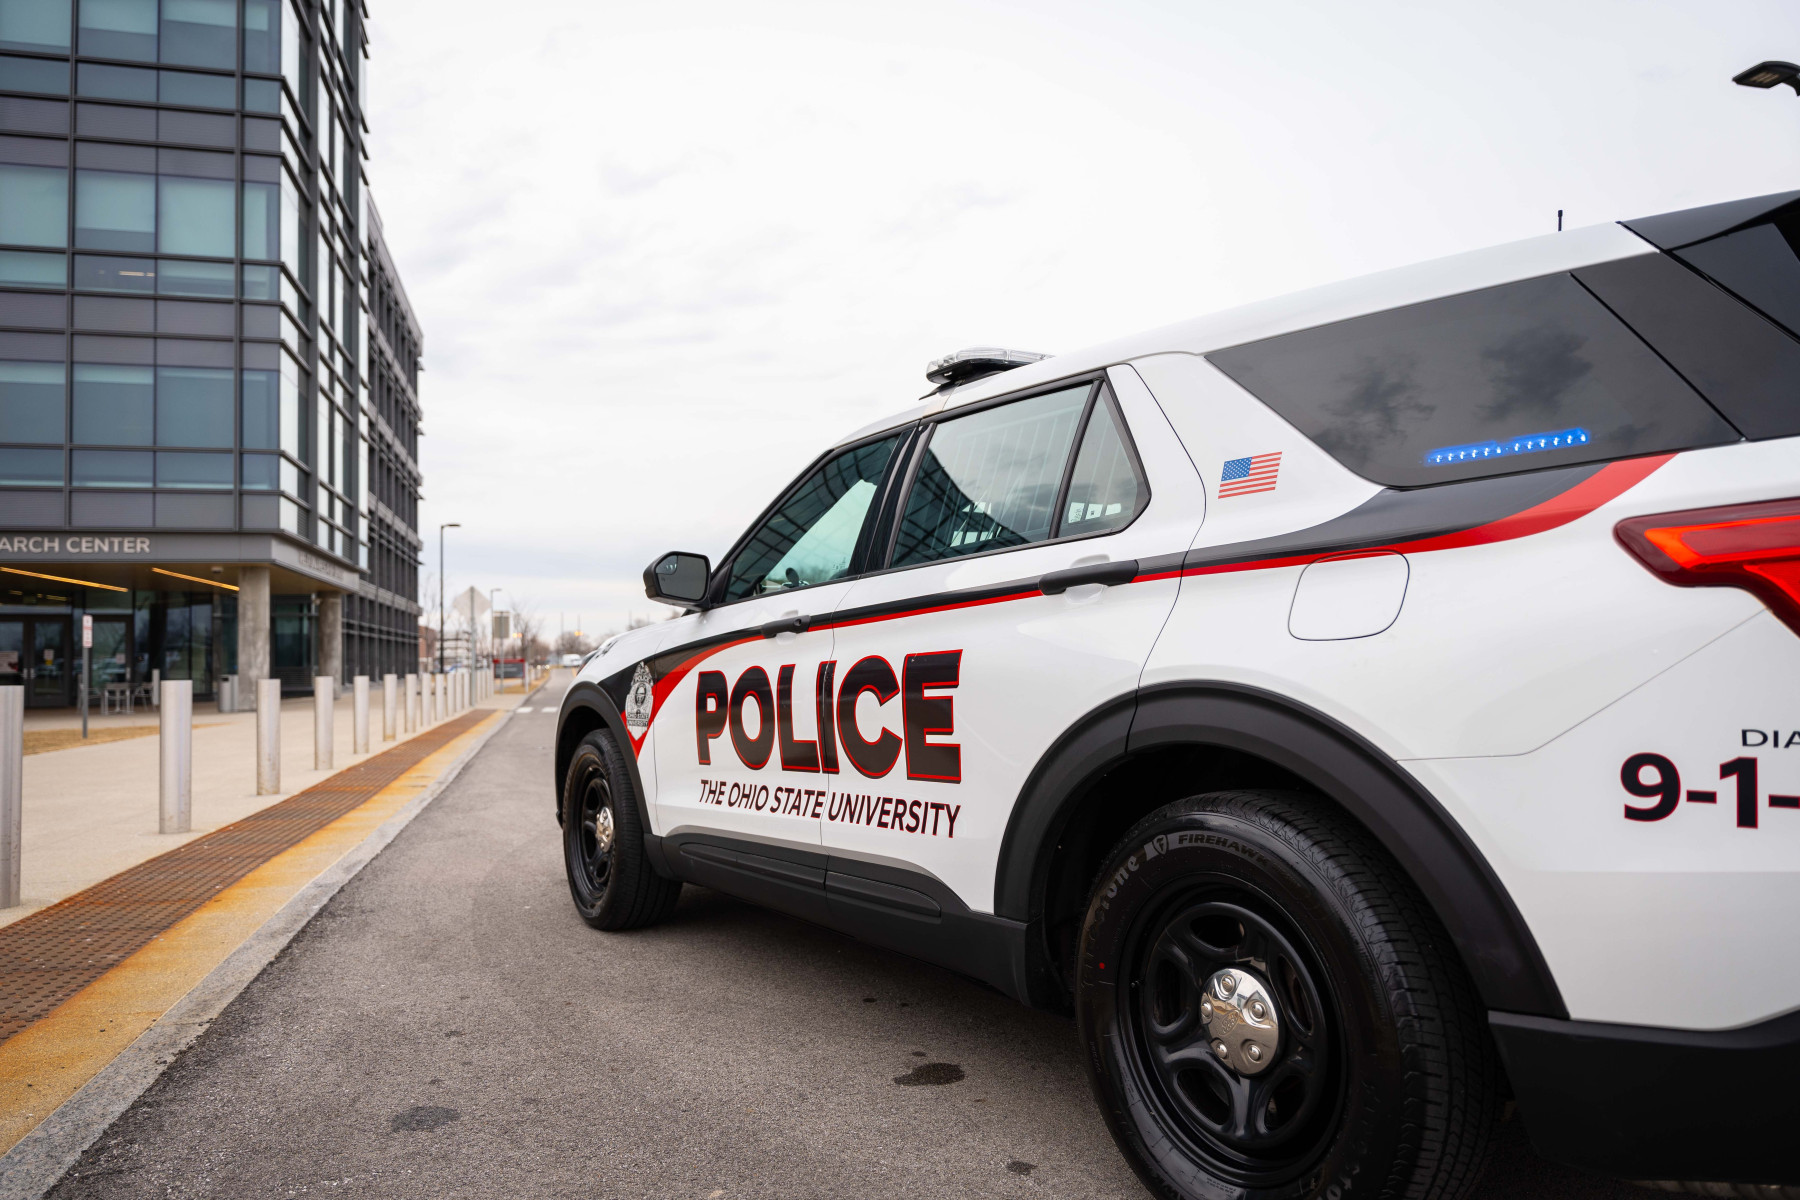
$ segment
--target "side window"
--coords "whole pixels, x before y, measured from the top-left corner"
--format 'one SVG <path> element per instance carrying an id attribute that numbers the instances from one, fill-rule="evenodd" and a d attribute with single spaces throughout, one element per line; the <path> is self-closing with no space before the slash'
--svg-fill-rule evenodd
<path id="1" fill-rule="evenodd" d="M 1069 536 L 1108 532 L 1129 525 L 1149 498 L 1122 424 L 1103 386 L 1085 384 L 944 420 L 933 429 L 904 506 L 891 565 L 900 567 Z"/>
<path id="2" fill-rule="evenodd" d="M 850 568 L 855 550 L 887 467 L 900 438 L 896 436 L 850 449 L 827 461 L 800 484 L 752 534 L 732 564 L 725 597 L 727 601 L 826 582 L 843 577 Z"/>
<path id="3" fill-rule="evenodd" d="M 1057 535 L 1066 536 L 1107 532 L 1128 526 L 1148 499 L 1117 415 L 1104 395 L 1094 405 L 1071 475 L 1068 494 L 1062 508 L 1062 523 Z"/>
<path id="4" fill-rule="evenodd" d="M 905 566 L 1044 540 L 1051 536 L 1065 468 L 1093 383 L 1078 386 L 942 421 L 933 430 L 904 507 L 891 565 Z"/>

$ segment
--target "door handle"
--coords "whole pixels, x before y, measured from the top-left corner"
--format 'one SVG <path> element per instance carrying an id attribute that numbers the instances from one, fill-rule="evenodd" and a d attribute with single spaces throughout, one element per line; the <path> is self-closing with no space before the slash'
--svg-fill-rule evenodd
<path id="1" fill-rule="evenodd" d="M 772 638 L 784 633 L 800 634 L 808 630 L 810 623 L 810 615 L 801 615 L 768 622 L 759 627 L 760 635 L 765 638 Z"/>
<path id="2" fill-rule="evenodd" d="M 1038 586 L 1043 595 L 1059 595 L 1076 586 L 1098 584 L 1109 587 L 1131 582 L 1138 575 L 1139 565 L 1137 560 L 1121 560 L 1112 562 L 1104 562 L 1047 573 L 1039 578 Z"/>

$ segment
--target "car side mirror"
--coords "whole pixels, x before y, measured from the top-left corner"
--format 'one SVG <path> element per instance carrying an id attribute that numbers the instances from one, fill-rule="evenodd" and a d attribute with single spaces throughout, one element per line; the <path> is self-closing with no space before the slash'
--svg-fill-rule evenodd
<path id="1" fill-rule="evenodd" d="M 645 569 L 643 576 L 646 594 L 650 599 L 692 611 L 703 609 L 710 576 L 710 563 L 706 556 L 687 552 L 671 552 L 660 557 Z"/>

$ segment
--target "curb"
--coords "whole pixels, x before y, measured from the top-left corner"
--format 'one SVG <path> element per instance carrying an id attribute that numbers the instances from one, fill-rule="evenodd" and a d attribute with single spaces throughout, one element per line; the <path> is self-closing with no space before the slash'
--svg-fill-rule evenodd
<path id="1" fill-rule="evenodd" d="M 301 890 L 132 1043 L 0 1159 L 0 1200 L 40 1200 L 100 1137 L 350 880 L 372 861 L 417 816 L 447 788 L 488 741 L 511 721 L 510 709 L 451 764 L 438 779 Z"/>

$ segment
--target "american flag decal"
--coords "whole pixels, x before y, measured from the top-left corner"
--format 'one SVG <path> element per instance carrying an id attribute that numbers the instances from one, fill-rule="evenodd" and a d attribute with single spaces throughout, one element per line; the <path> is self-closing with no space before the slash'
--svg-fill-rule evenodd
<path id="1" fill-rule="evenodd" d="M 1271 452 L 1248 457 L 1226 460 L 1221 470 L 1219 495 L 1220 499 L 1276 490 L 1281 452 Z"/>

